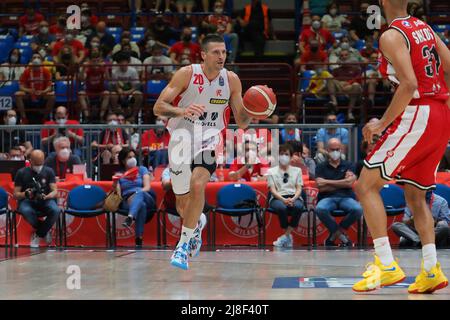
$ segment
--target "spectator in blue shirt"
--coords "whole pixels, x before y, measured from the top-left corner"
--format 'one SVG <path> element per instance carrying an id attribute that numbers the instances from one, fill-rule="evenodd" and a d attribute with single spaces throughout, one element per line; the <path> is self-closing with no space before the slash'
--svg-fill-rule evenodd
<path id="1" fill-rule="evenodd" d="M 431 209 L 435 224 L 435 239 L 437 247 L 444 247 L 448 245 L 450 233 L 450 229 L 449 224 L 450 220 L 450 216 L 448 204 L 445 199 L 429 190 L 426 194 L 426 200 Z M 392 229 L 396 235 L 400 237 L 400 247 L 416 247 L 420 245 L 420 239 L 417 231 L 414 226 L 413 215 L 408 207 L 406 206 L 402 222 L 396 222 L 391 225 Z"/>
<path id="2" fill-rule="evenodd" d="M 327 144 L 328 161 L 320 164 L 316 168 L 316 182 L 319 189 L 318 202 L 316 208 L 316 214 L 329 231 L 329 237 L 325 240 L 325 245 L 330 246 L 335 245 L 335 241 L 339 238 L 343 246 L 352 246 L 351 242 L 348 238 L 345 231 L 355 222 L 359 220 L 363 214 L 363 210 L 359 202 L 356 201 L 352 186 L 357 179 L 354 170 L 354 165 L 350 162 L 341 159 L 342 144 L 337 138 L 331 138 Z M 338 226 L 331 214 L 334 210 L 340 210 L 345 211 L 346 215 Z"/>
<path id="3" fill-rule="evenodd" d="M 135 242 L 137 247 L 142 246 L 143 239 L 144 225 L 152 218 L 156 204 L 156 196 L 150 185 L 151 179 L 149 172 L 144 166 L 139 166 L 139 170 L 136 177 L 121 177 L 116 185 L 123 199 L 120 207 L 129 211 L 129 213 L 123 224 L 126 227 L 130 227 L 134 219 L 136 223 L 135 230 Z M 128 148 L 123 148 L 119 153 L 118 158 L 122 173 L 137 166 L 136 155 L 134 151 Z"/>
<path id="4" fill-rule="evenodd" d="M 340 140 L 342 145 L 341 157 L 344 161 L 347 152 L 347 148 L 349 141 L 348 135 L 348 130 L 344 128 L 332 128 L 328 129 L 324 128 L 320 128 L 317 133 L 316 137 L 317 145 L 317 151 L 315 159 L 317 163 L 321 163 L 327 161 L 328 153 L 326 147 L 326 143 L 332 138 L 336 138 Z M 326 115 L 325 120 L 325 124 L 337 124 L 337 115 L 333 112 L 331 112 Z"/>

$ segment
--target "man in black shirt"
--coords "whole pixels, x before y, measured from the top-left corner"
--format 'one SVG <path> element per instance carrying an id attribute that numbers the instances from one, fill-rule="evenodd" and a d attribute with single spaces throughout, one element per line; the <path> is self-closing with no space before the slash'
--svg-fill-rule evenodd
<path id="1" fill-rule="evenodd" d="M 334 245 L 335 240 L 339 238 L 344 246 L 351 246 L 352 244 L 344 232 L 356 221 L 360 219 L 363 213 L 361 205 L 356 201 L 352 186 L 357 179 L 354 173 L 354 167 L 351 162 L 341 160 L 341 155 L 342 145 L 339 139 L 332 138 L 327 142 L 328 161 L 320 164 L 316 167 L 316 182 L 319 189 L 318 200 L 316 208 L 316 214 L 328 229 L 330 234 L 324 245 Z M 347 214 L 339 225 L 331 215 L 334 210 L 342 210 Z"/>
<path id="2" fill-rule="evenodd" d="M 57 188 L 55 179 L 55 175 L 52 169 L 44 166 L 44 153 L 40 150 L 34 150 L 30 156 L 31 167 L 22 168 L 17 172 L 14 183 L 14 196 L 18 203 L 18 210 L 36 231 L 31 238 L 30 247 L 34 248 L 39 247 L 40 238 L 44 238 L 49 246 L 51 243 L 52 239 L 50 230 L 58 218 L 60 211 L 56 202 L 57 192 Z M 44 221 L 40 221 L 38 217 L 46 217 Z"/>
<path id="3" fill-rule="evenodd" d="M 15 110 L 11 109 L 6 112 L 3 117 L 3 124 L 9 126 L 9 128 L 0 131 L 0 153 L 6 153 L 14 146 L 20 145 L 25 142 L 25 130 L 18 130 L 17 122 L 17 115 Z M 27 149 L 32 148 L 31 142 L 27 141 L 26 146 Z"/>
<path id="4" fill-rule="evenodd" d="M 364 40 L 368 36 L 373 36 L 374 39 L 378 39 L 379 31 L 375 29 L 371 30 L 367 27 L 367 22 L 369 15 L 367 12 L 369 5 L 367 2 L 362 2 L 360 6 L 360 16 L 355 16 L 352 20 L 349 28 L 350 30 L 349 34 L 353 41 Z"/>

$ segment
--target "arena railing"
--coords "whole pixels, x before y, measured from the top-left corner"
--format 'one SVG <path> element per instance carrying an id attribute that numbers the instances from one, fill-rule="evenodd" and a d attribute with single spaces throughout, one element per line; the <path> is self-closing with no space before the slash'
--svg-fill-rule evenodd
<path id="1" fill-rule="evenodd" d="M 94 125 L 18 125 L 14 126 L 0 125 L 0 155 L 3 160 L 9 151 L 7 146 L 14 146 L 10 133 L 14 129 L 14 136 L 24 137 L 24 141 L 19 141 L 22 143 L 29 141 L 32 145 L 34 149 L 42 149 L 48 156 L 53 150 L 53 146 L 52 141 L 45 145 L 42 144 L 42 130 L 57 130 L 57 136 L 67 135 L 67 129 L 82 129 L 84 140 L 82 144 L 71 144 L 72 153 L 79 155 L 83 163 L 86 164 L 86 174 L 92 179 L 97 180 L 102 176 L 101 167 L 102 159 L 99 150 L 91 146 L 94 141 L 101 143 L 100 136 L 102 131 L 117 129 L 128 130 L 130 134 L 129 144 L 132 149 L 136 150 L 138 161 L 142 164 L 149 166 L 149 159 L 146 158 L 145 146 L 142 145 L 142 136 L 145 131 L 152 129 L 163 128 L 163 126 L 142 124 L 119 125 L 115 126 L 102 124 Z M 233 136 L 226 136 L 227 142 L 234 149 L 234 157 L 238 156 L 242 150 L 237 148 L 242 148 L 242 143 L 235 143 L 235 137 L 242 133 L 247 134 L 252 134 L 254 129 L 269 129 L 268 134 L 272 135 L 271 150 L 269 147 L 269 152 L 273 155 L 278 154 L 279 136 L 279 130 L 300 129 L 301 140 L 310 148 L 312 158 L 316 150 L 315 144 L 317 131 L 321 128 L 346 128 L 349 133 L 349 142 L 347 154 L 347 158 L 355 163 L 358 159 L 358 135 L 357 126 L 349 124 L 251 124 L 246 131 L 238 130 L 237 125 L 229 125 L 227 133 Z M 265 145 L 258 145 L 259 150 L 263 149 Z M 10 141 L 5 141 L 6 136 L 10 137 Z M 134 133 L 136 135 L 131 138 Z M 260 143 L 267 143 L 267 141 Z"/>

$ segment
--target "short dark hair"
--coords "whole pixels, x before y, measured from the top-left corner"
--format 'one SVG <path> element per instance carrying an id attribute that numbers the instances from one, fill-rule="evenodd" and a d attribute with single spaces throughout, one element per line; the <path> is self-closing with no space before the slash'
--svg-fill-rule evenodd
<path id="1" fill-rule="evenodd" d="M 291 156 L 293 155 L 293 149 L 291 145 L 291 144 L 286 143 L 279 146 L 279 153 L 288 151 Z"/>
<path id="2" fill-rule="evenodd" d="M 116 59 L 115 59 L 117 63 L 119 63 L 123 61 L 130 62 L 130 55 L 128 53 L 124 52 L 118 52 L 116 56 Z"/>
<path id="3" fill-rule="evenodd" d="M 207 45 L 212 42 L 214 42 L 225 43 L 224 38 L 220 35 L 216 33 L 210 33 L 212 34 L 207 34 L 203 39 L 201 43 L 201 47 L 203 51 L 206 51 Z"/>
<path id="4" fill-rule="evenodd" d="M 293 140 L 291 140 L 284 143 L 290 146 L 292 152 L 291 153 L 291 154 L 298 153 L 302 153 L 303 147 L 303 145 L 301 141 Z M 281 146 L 280 147 L 281 149 Z"/>

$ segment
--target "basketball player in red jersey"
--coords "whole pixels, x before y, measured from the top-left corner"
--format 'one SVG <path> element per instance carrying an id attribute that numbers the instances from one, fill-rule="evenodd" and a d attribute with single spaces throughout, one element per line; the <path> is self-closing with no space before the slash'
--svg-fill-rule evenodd
<path id="1" fill-rule="evenodd" d="M 205 37 L 202 42 L 201 53 L 204 64 L 195 64 L 184 67 L 177 71 L 168 85 L 162 92 L 154 107 L 155 115 L 169 117 L 168 128 L 171 134 L 169 145 L 169 166 L 173 190 L 176 196 L 176 203 L 177 211 L 183 219 L 183 223 L 180 239 L 171 259 L 171 264 L 184 270 L 188 270 L 188 257 L 198 255 L 201 244 L 201 229 L 205 223 L 199 222 L 205 202 L 205 188 L 216 168 L 214 150 L 220 142 L 221 131 L 226 129 L 229 117 L 230 106 L 233 111 L 237 125 L 244 130 L 252 120 L 244 109 L 242 98 L 242 88 L 240 80 L 236 74 L 225 69 L 226 53 L 225 43 L 221 36 L 214 34 Z"/>
<path id="2" fill-rule="evenodd" d="M 380 0 L 390 27 L 380 37 L 380 49 L 383 56 L 381 65 L 385 75 L 398 86 L 391 102 L 381 119 L 372 120 L 362 129 L 365 141 L 372 141 L 373 135 L 380 134 L 387 128 L 384 134 L 364 161 L 365 165 L 356 186 L 357 195 L 362 204 L 366 221 L 373 239 L 375 250 L 375 260 L 363 275 L 364 279 L 354 285 L 353 290 L 359 292 L 370 291 L 402 281 L 406 276 L 393 257 L 387 234 L 387 218 L 379 191 L 387 180 L 393 179 L 404 184 L 406 202 L 414 216 L 415 226 L 420 236 L 423 256 L 422 270 L 408 289 L 408 293 L 431 293 L 448 285 L 448 281 L 443 273 L 437 260 L 432 215 L 426 203 L 425 196 L 427 190 L 435 188 L 435 174 L 450 137 L 450 118 L 448 86 L 450 82 L 450 53 L 440 39 L 426 23 L 407 14 L 407 0 Z"/>

